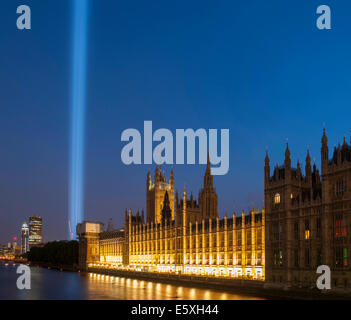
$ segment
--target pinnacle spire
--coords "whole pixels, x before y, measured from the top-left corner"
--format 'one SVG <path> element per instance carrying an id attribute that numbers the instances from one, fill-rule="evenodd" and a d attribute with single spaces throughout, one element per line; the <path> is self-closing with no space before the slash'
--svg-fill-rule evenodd
<path id="1" fill-rule="evenodd" d="M 325 126 L 323 129 L 322 141 L 322 145 L 327 145 L 328 141 L 325 131 Z"/>
<path id="2" fill-rule="evenodd" d="M 289 149 L 288 142 L 286 142 L 286 149 L 285 154 L 286 158 L 290 157 L 290 150 Z"/>
<path id="3" fill-rule="evenodd" d="M 270 162 L 268 154 L 268 150 L 266 150 L 265 163 L 267 165 L 269 165 L 269 161 Z"/>
<path id="4" fill-rule="evenodd" d="M 306 162 L 310 162 L 311 160 L 309 152 L 309 148 L 308 146 L 307 151 Z"/>
<path id="5" fill-rule="evenodd" d="M 206 172 L 211 172 L 210 169 L 210 159 L 209 152 L 208 150 L 207 157 L 207 163 Z"/>

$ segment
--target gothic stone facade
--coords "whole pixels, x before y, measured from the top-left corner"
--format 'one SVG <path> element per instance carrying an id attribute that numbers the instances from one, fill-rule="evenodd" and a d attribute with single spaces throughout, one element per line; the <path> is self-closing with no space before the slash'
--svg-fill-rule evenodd
<path id="1" fill-rule="evenodd" d="M 94 249 L 99 252 L 94 261 L 81 259 L 83 268 L 94 265 L 116 268 L 125 267 L 137 270 L 225 277 L 264 280 L 265 276 L 265 211 L 251 210 L 247 216 L 244 211 L 238 217 L 234 212 L 232 217 L 227 217 L 227 212 L 222 220 L 218 218 L 218 200 L 208 159 L 203 188 L 200 190 L 198 202 L 191 195 L 189 200 L 185 188 L 180 200 L 178 193 L 174 194 L 174 174 L 172 169 L 169 184 L 166 180 L 164 175 L 157 167 L 155 172 L 154 185 L 148 172 L 146 185 L 147 211 L 146 222 L 144 218 L 144 213 L 133 215 L 131 210 L 125 212 L 125 225 L 123 230 L 101 232 L 95 235 L 100 240 L 93 242 Z M 89 243 L 85 239 L 88 234 L 79 233 L 81 255 L 86 256 L 85 252 L 90 252 Z"/>
<path id="2" fill-rule="evenodd" d="M 264 171 L 264 187 L 266 218 L 266 283 L 276 286 L 291 287 L 315 287 L 318 275 L 316 271 L 318 266 L 323 265 L 329 266 L 331 270 L 332 288 L 350 290 L 351 286 L 350 258 L 351 238 L 351 148 L 344 139 L 343 145 L 334 148 L 333 156 L 329 160 L 328 141 L 324 130 L 323 132 L 321 150 L 321 175 L 315 165 L 311 166 L 311 159 L 308 151 L 305 164 L 305 173 L 303 174 L 298 161 L 296 169 L 291 167 L 290 152 L 287 144 L 286 148 L 284 166 L 276 166 L 271 177 L 268 154 L 266 155 Z"/>

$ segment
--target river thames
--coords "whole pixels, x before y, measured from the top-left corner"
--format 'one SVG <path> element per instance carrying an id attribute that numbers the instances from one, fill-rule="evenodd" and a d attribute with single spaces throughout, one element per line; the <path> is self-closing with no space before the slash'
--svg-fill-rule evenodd
<path id="1" fill-rule="evenodd" d="M 43 299 L 50 300 L 244 300 L 260 299 L 262 298 L 230 292 L 226 292 L 203 288 L 196 288 L 132 279 L 121 277 L 106 276 L 95 274 L 83 274 L 72 272 L 63 272 L 36 267 L 31 267 L 31 290 L 19 290 L 16 285 L 17 279 L 20 275 L 16 274 L 16 270 L 19 264 L 14 265 L 10 262 L 7 266 L 0 262 L 0 300 L 8 299 L 9 300 L 20 299 L 39 300 Z"/>

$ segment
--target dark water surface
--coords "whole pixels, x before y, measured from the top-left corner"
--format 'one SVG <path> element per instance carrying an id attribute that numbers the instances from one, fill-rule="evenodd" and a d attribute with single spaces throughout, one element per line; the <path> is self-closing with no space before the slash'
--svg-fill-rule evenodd
<path id="1" fill-rule="evenodd" d="M 253 299 L 260 299 L 259 297 L 255 297 L 203 288 L 191 288 L 187 287 L 119 277 L 115 277 L 92 274 L 84 274 L 69 272 L 63 272 L 36 267 L 31 267 L 31 290 L 18 290 L 16 284 L 17 279 L 20 275 L 16 274 L 16 270 L 19 265 L 10 264 L 7 266 L 0 262 L 0 300 L 9 299 L 38 299 L 59 300 L 63 299 L 67 300 L 86 299 L 97 300 L 95 299 L 136 300 L 179 300 L 188 299 L 192 300 L 196 299 L 203 300 L 230 300 Z"/>

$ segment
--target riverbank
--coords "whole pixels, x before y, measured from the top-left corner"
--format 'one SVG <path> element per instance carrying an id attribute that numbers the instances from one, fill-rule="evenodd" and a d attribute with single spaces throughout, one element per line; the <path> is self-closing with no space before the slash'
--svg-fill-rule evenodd
<path id="1" fill-rule="evenodd" d="M 106 269 L 89 268 L 86 272 L 134 279 L 165 283 L 190 287 L 206 288 L 220 291 L 224 291 L 252 296 L 259 296 L 266 299 L 283 300 L 347 300 L 351 299 L 351 295 L 347 294 L 342 294 L 335 292 L 322 292 L 317 289 L 300 289 L 296 288 L 285 290 L 278 288 L 269 287 L 264 281 L 258 281 L 235 279 L 213 278 L 197 276 L 183 275 L 177 275 L 157 273 L 133 271 Z"/>

